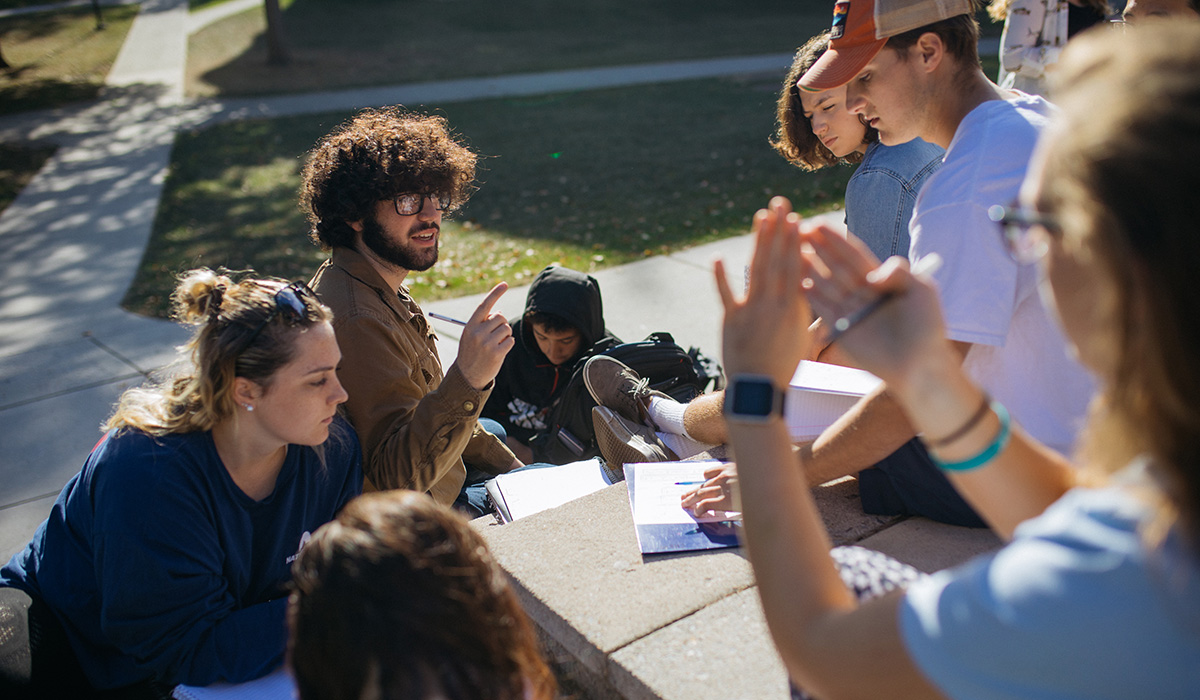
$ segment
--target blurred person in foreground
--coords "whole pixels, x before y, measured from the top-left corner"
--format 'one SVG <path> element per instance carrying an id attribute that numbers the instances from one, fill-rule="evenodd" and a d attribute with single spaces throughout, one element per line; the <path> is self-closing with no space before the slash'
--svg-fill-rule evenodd
<path id="1" fill-rule="evenodd" d="M 366 494 L 347 505 L 334 521 L 319 529 L 294 564 L 294 584 L 289 606 L 289 661 L 302 700 L 432 700 L 551 700 L 556 697 L 556 683 L 539 652 L 534 632 L 505 575 L 480 536 L 457 513 L 422 494 L 401 491 Z"/>
<path id="2" fill-rule="evenodd" d="M 945 335 L 937 288 L 899 257 L 880 265 L 861 244 L 801 223 L 781 198 L 756 216 L 757 242 L 747 296 L 735 299 L 720 263 L 715 272 L 724 307 L 724 362 L 732 380 L 727 405 L 731 442 L 738 454 L 747 546 L 769 628 L 793 681 L 820 698 L 1200 698 L 1200 369 L 1199 265 L 1200 172 L 1190 165 L 1200 157 L 1200 24 L 1187 21 L 1130 32 L 1085 34 L 1067 48 L 1051 86 L 1062 112 L 1043 137 L 1017 202 L 993 212 L 1014 258 L 1039 270 L 1041 291 L 1080 359 L 1101 381 L 1077 458 L 1079 470 L 1032 438 L 966 373 Z M 812 313 L 846 319 L 881 297 L 886 301 L 842 336 L 844 350 L 882 379 L 918 430 L 936 462 L 1007 544 L 998 551 L 863 602 L 848 589 L 824 528 L 775 402 L 808 344 L 807 326 Z"/>

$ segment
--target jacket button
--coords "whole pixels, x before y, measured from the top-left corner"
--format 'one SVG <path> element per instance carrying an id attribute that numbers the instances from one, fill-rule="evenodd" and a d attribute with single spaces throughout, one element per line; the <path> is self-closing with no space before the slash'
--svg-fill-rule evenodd
<path id="1" fill-rule="evenodd" d="M 473 412 L 475 405 L 472 401 L 466 401 L 463 405 L 463 409 L 468 412 Z"/>

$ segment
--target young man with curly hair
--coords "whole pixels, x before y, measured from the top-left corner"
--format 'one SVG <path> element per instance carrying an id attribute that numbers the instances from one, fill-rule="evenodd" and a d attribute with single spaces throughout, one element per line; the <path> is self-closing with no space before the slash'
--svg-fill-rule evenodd
<path id="1" fill-rule="evenodd" d="M 304 170 L 301 201 L 311 223 L 311 239 L 331 254 L 310 283 L 334 313 L 334 328 L 344 355 L 338 375 L 350 396 L 345 408 L 362 441 L 367 489 L 406 489 L 427 492 L 439 503 L 453 505 L 476 517 L 487 510 L 483 480 L 522 466 L 501 439 L 481 428 L 478 419 L 503 361 L 514 341 L 506 318 L 490 310 L 508 286 L 499 282 L 474 312 L 464 328 L 456 361 L 443 373 L 432 327 L 403 284 L 409 272 L 427 270 L 437 262 L 442 215 L 463 205 L 474 189 L 476 155 L 454 139 L 443 118 L 389 110 L 367 110 L 325 136 L 311 151 Z"/>

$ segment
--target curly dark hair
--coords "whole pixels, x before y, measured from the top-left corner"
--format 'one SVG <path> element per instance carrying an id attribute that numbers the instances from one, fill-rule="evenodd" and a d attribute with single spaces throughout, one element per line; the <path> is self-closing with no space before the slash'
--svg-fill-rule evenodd
<path id="1" fill-rule="evenodd" d="M 835 156 L 813 132 L 811 120 L 805 117 L 797 82 L 830 47 L 830 31 L 825 31 L 813 37 L 797 50 L 791 67 L 785 79 L 777 103 L 776 117 L 777 125 L 775 136 L 771 142 L 772 147 L 791 163 L 807 170 L 812 171 L 840 163 L 860 163 L 864 154 L 855 151 L 842 158 Z M 878 140 L 878 132 L 868 126 L 863 142 L 870 143 Z"/>
<path id="2" fill-rule="evenodd" d="M 311 225 L 310 238 L 324 250 L 352 246 L 356 236 L 349 223 L 370 218 L 377 202 L 407 192 L 447 195 L 451 198 L 451 210 L 461 207 L 473 193 L 477 155 L 455 139 L 443 117 L 411 113 L 396 107 L 365 110 L 324 137 L 309 153 L 303 174 L 300 205 L 306 210 Z"/>
<path id="3" fill-rule="evenodd" d="M 288 661 L 294 673 L 301 700 L 359 700 L 363 698 L 416 698 L 436 695 L 453 700 L 552 700 L 556 695 L 556 681 L 541 656 L 535 634 L 505 574 L 478 533 L 458 513 L 420 493 L 396 490 L 365 494 L 348 503 L 333 521 L 319 528 L 295 560 L 288 616 L 290 631 Z"/>

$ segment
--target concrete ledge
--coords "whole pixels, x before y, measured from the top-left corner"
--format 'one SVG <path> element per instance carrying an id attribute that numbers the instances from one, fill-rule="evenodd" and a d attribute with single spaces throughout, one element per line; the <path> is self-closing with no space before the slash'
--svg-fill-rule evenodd
<path id="1" fill-rule="evenodd" d="M 858 481 L 852 476 L 825 483 L 812 489 L 812 493 L 834 546 L 855 544 L 903 520 L 902 516 L 888 516 L 868 515 L 863 512 L 858 490 Z"/>
<path id="2" fill-rule="evenodd" d="M 626 487 L 618 484 L 571 503 L 503 526 L 478 523 L 494 555 L 513 579 L 517 593 L 534 624 L 592 672 L 607 679 L 609 654 L 754 583 L 749 563 L 738 548 L 703 554 L 672 555 L 644 559 L 637 546 Z"/>
<path id="3" fill-rule="evenodd" d="M 662 698 L 685 698 L 689 700 L 726 700 L 733 698 L 764 700 L 786 700 L 789 696 L 786 672 L 769 635 L 756 589 L 748 589 L 727 597 L 614 653 L 612 657 L 614 687 L 627 699 L 656 700 Z"/>
<path id="4" fill-rule="evenodd" d="M 1004 542 L 988 528 L 969 528 L 943 524 L 925 518 L 914 517 L 887 528 L 859 542 L 860 546 L 882 552 L 923 572 L 930 573 L 962 563 L 975 556 L 998 549 Z"/>

